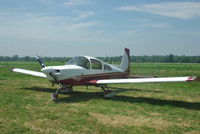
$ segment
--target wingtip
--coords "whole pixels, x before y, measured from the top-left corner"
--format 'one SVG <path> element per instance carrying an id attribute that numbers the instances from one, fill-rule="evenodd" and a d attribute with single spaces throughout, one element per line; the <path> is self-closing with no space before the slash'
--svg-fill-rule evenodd
<path id="1" fill-rule="evenodd" d="M 195 76 L 192 76 L 188 77 L 187 81 L 189 82 L 194 81 L 200 81 L 200 77 Z"/>

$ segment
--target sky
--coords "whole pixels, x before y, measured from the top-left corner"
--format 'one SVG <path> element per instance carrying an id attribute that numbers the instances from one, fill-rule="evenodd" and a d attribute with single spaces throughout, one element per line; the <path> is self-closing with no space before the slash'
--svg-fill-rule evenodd
<path id="1" fill-rule="evenodd" d="M 36 54 L 42 56 L 61 56 L 68 57 L 80 55 L 96 56 L 118 56 L 123 54 L 123 49 L 126 47 L 131 49 L 131 55 L 166 55 L 170 54 L 179 55 L 187 55 L 191 56 L 200 55 L 200 0 L 0 0 L 0 56 L 11 56 L 16 54 L 20 56 L 35 56 Z"/>

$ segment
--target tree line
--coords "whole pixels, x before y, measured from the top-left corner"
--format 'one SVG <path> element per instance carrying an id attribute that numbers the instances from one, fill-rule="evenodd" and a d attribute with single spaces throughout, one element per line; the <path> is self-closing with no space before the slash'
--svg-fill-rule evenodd
<path id="1" fill-rule="evenodd" d="M 169 55 L 162 55 L 144 56 L 131 56 L 130 59 L 131 62 L 137 62 L 141 63 L 148 62 L 153 63 L 157 62 L 162 63 L 200 63 L 200 56 L 189 56 L 181 55 L 183 56 L 178 56 L 171 54 Z M 26 56 L 22 57 L 21 57 L 17 55 L 12 55 L 14 56 L 0 56 L 0 61 L 35 61 L 35 57 Z M 72 58 L 70 57 L 43 57 L 44 60 L 48 62 L 54 61 L 61 62 L 66 62 Z M 122 57 L 123 56 L 116 56 L 112 57 L 96 57 L 98 58 L 105 62 L 110 62 L 108 63 L 115 62 L 120 62 Z"/>

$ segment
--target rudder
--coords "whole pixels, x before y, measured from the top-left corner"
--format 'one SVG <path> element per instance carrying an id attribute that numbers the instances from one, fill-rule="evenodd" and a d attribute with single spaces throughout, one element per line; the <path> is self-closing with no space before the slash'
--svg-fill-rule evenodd
<path id="1" fill-rule="evenodd" d="M 124 55 L 121 62 L 120 69 L 123 69 L 121 70 L 127 73 L 131 72 L 130 71 L 130 49 L 126 48 L 124 50 Z"/>

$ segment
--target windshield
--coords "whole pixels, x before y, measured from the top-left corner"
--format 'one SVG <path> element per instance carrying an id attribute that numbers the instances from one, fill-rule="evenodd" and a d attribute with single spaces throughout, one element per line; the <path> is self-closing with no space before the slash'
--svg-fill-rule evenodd
<path id="1" fill-rule="evenodd" d="M 67 64 L 70 65 L 77 65 L 82 67 L 88 69 L 90 68 L 90 64 L 89 60 L 85 57 L 82 57 L 78 56 L 80 57 L 75 57 L 70 60 L 70 62 L 69 60 Z"/>

